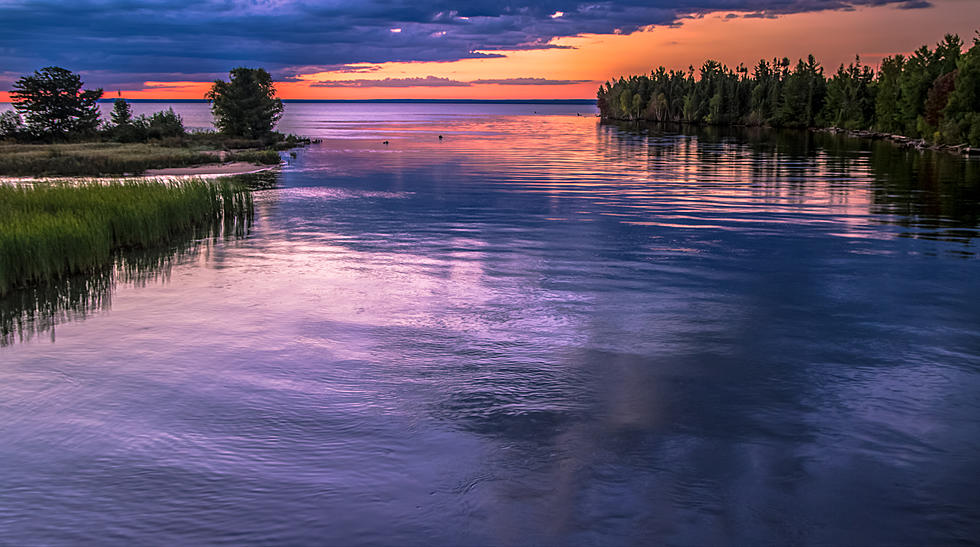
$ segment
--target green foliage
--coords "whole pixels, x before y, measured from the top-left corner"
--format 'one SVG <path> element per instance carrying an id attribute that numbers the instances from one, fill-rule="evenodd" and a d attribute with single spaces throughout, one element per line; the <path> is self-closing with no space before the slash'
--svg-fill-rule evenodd
<path id="1" fill-rule="evenodd" d="M 875 128 L 888 133 L 901 133 L 904 128 L 901 106 L 901 88 L 905 59 L 902 55 L 884 58 L 877 76 L 877 87 L 875 107 Z"/>
<path id="2" fill-rule="evenodd" d="M 277 151 L 269 149 L 264 150 L 245 150 L 229 152 L 225 155 L 225 160 L 231 162 L 244 162 L 265 165 L 277 165 L 281 163 L 282 159 Z"/>
<path id="3" fill-rule="evenodd" d="M 90 90 L 82 90 L 83 83 L 78 75 L 59 67 L 45 67 L 31 75 L 22 77 L 14 83 L 10 95 L 15 107 L 24 118 L 28 132 L 39 138 L 54 140 L 62 140 L 93 134 L 99 125 L 99 112 L 97 101 L 102 95 L 102 89 Z"/>
<path id="4" fill-rule="evenodd" d="M 972 46 L 958 61 L 955 82 L 955 89 L 950 92 L 947 103 L 942 113 L 941 132 L 944 140 L 955 143 L 965 142 L 973 146 L 980 146 L 980 33 Z"/>
<path id="5" fill-rule="evenodd" d="M 841 65 L 835 75 L 827 81 L 826 90 L 826 99 L 822 114 L 822 124 L 849 129 L 861 129 L 870 127 L 875 115 L 875 99 L 874 72 L 870 67 L 862 66 L 858 57 L 854 62 L 847 66 Z"/>
<path id="6" fill-rule="evenodd" d="M 110 115 L 111 123 L 116 126 L 120 126 L 130 124 L 133 120 L 132 109 L 128 102 L 123 99 L 117 99 L 114 103 L 113 109 Z"/>
<path id="7" fill-rule="evenodd" d="M 923 118 L 921 125 L 927 129 L 927 133 L 931 134 L 939 127 L 944 117 L 943 112 L 949 100 L 949 97 L 955 89 L 955 81 L 959 71 L 954 70 L 937 78 L 928 93 L 924 108 Z"/>
<path id="8" fill-rule="evenodd" d="M 171 137 L 178 137 L 186 134 L 181 116 L 175 113 L 171 107 L 168 110 L 156 112 L 148 116 L 143 115 L 138 117 L 134 120 L 133 125 L 141 129 L 145 136 L 144 140 L 161 139 Z"/>
<path id="9" fill-rule="evenodd" d="M 217 80 L 205 97 L 211 102 L 216 125 L 220 131 L 230 136 L 257 139 L 272 133 L 283 112 L 283 103 L 277 96 L 273 81 L 268 72 L 260 68 L 256 69 L 240 67 L 230 70 L 230 81 Z"/>
<path id="10" fill-rule="evenodd" d="M 789 58 L 759 61 L 750 74 L 743 65 L 732 69 L 713 60 L 707 60 L 696 74 L 693 67 L 686 72 L 658 68 L 649 75 L 623 77 L 600 86 L 597 96 L 601 116 L 611 119 L 690 123 L 712 125 L 767 125 L 777 127 L 836 127 L 857 130 L 873 129 L 946 143 L 980 145 L 980 45 L 980 35 L 968 52 L 962 53 L 963 43 L 957 35 L 946 35 L 934 50 L 924 45 L 907 58 L 900 55 L 884 58 L 877 72 L 857 60 L 839 69 L 828 79 L 812 54 L 792 67 Z"/>
<path id="11" fill-rule="evenodd" d="M 7 110 L 0 114 L 0 140 L 9 139 L 15 139 L 19 137 L 24 128 L 22 120 L 18 112 L 14 110 Z"/>
<path id="12" fill-rule="evenodd" d="M 182 137 L 186 134 L 181 116 L 174 112 L 172 108 L 149 115 L 142 115 L 132 118 L 130 109 L 124 101 L 119 100 L 115 102 L 116 107 L 113 112 L 113 121 L 116 125 L 112 126 L 109 131 L 114 140 L 125 143 L 144 142 L 155 140 L 169 139 Z M 119 119 L 124 121 L 129 114 L 128 122 L 116 122 L 116 109 L 121 109 Z M 125 106 L 120 108 L 120 102 Z"/>
<path id="13" fill-rule="evenodd" d="M 199 179 L 177 184 L 147 182 L 102 184 L 97 182 L 53 184 L 20 187 L 0 186 L 0 296 L 18 287 L 47 282 L 70 275 L 98 270 L 110 262 L 117 250 L 149 248 L 171 243 L 248 223 L 254 212 L 251 195 L 245 190 L 227 181 L 211 183 Z"/>
<path id="14" fill-rule="evenodd" d="M 934 59 L 933 52 L 926 46 L 922 46 L 913 53 L 908 59 L 903 70 L 900 90 L 899 109 L 901 121 L 900 128 L 904 134 L 919 137 L 918 118 L 923 112 L 926 98 L 935 76 L 931 65 Z"/>
<path id="15" fill-rule="evenodd" d="M 823 75 L 823 70 L 811 54 L 806 61 L 799 60 L 795 69 L 784 77 L 779 105 L 774 120 L 776 125 L 783 127 L 797 127 L 801 128 L 814 127 L 817 115 L 822 110 L 826 89 L 826 81 Z"/>

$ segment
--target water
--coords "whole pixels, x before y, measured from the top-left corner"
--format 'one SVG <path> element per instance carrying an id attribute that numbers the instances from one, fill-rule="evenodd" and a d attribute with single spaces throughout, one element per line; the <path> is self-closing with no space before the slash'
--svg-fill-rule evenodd
<path id="1" fill-rule="evenodd" d="M 258 217 L 249 238 L 201 242 L 133 276 L 120 273 L 92 283 L 96 301 L 62 296 L 59 316 L 18 329 L 0 350 L 0 543 L 187 544 L 219 543 L 448 545 L 799 544 L 968 544 L 980 536 L 980 263 L 977 256 L 980 165 L 957 157 L 906 152 L 891 146 L 796 133 L 703 131 L 691 133 L 600 124 L 583 106 L 302 104 L 288 106 L 285 129 L 325 139 L 291 158 L 273 188 L 256 192 Z"/>

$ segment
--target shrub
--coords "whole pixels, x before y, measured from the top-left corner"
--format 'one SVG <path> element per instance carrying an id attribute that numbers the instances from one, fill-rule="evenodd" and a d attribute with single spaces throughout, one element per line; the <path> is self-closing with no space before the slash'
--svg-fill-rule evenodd
<path id="1" fill-rule="evenodd" d="M 18 138 L 24 130 L 24 126 L 21 118 L 17 111 L 9 110 L 0 114 L 0 140 L 13 140 Z"/>

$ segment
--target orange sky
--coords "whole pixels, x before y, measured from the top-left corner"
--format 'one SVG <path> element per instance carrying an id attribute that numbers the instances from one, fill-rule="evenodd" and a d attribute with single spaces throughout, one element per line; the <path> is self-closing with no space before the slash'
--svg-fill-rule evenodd
<path id="1" fill-rule="evenodd" d="M 980 22 L 980 0 L 945 0 L 932 8 L 908 10 L 886 7 L 790 15 L 772 19 L 726 19 L 724 13 L 711 14 L 675 27 L 658 27 L 628 35 L 591 35 L 555 40 L 555 44 L 572 48 L 505 52 L 503 58 L 473 59 L 451 62 L 387 63 L 362 66 L 363 72 L 329 72 L 303 75 L 300 81 L 278 83 L 279 94 L 286 99 L 450 98 L 503 99 L 594 98 L 598 83 L 623 74 L 644 73 L 661 64 L 673 69 L 699 65 L 708 57 L 733 65 L 743 62 L 753 65 L 758 59 L 787 56 L 795 59 L 812 52 L 829 70 L 852 59 L 856 53 L 873 65 L 883 56 L 910 51 L 923 44 L 934 45 L 947 32 L 958 33 L 969 45 Z M 311 87 L 311 82 L 335 80 L 368 80 L 390 78 L 424 78 L 432 76 L 466 82 L 479 79 L 536 78 L 586 81 L 568 85 L 509 85 L 481 84 L 447 87 Z M 206 82 L 146 82 L 141 90 L 122 90 L 123 97 L 200 99 L 210 84 Z M 8 100 L 1 92 L 0 100 Z"/>

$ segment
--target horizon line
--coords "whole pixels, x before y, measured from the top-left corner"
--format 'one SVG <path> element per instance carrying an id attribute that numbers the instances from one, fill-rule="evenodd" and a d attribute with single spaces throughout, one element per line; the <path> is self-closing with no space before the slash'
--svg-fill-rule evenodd
<path id="1" fill-rule="evenodd" d="M 448 99 L 418 99 L 407 98 L 403 99 L 282 99 L 282 103 L 427 103 L 488 104 L 558 104 L 579 105 L 592 104 L 596 103 L 596 99 Z M 208 99 L 187 99 L 147 98 L 131 99 L 124 97 L 119 97 L 127 102 L 138 103 L 155 103 L 159 102 L 182 103 L 208 103 Z M 118 98 L 102 98 L 97 101 L 103 103 L 113 103 Z"/>

